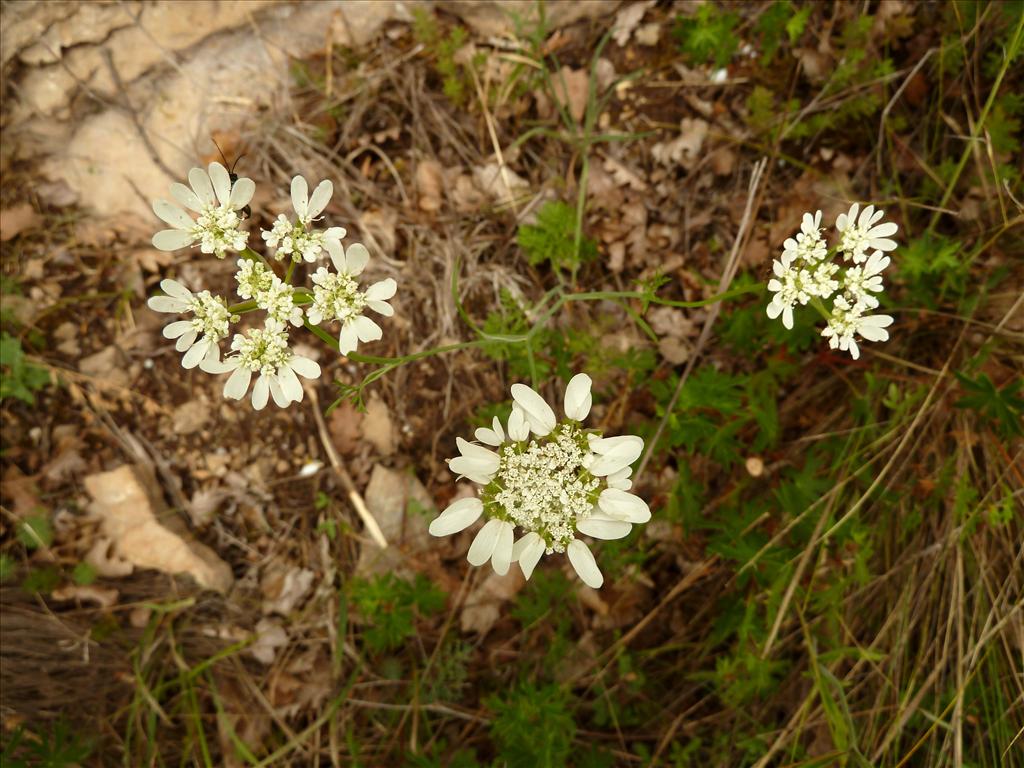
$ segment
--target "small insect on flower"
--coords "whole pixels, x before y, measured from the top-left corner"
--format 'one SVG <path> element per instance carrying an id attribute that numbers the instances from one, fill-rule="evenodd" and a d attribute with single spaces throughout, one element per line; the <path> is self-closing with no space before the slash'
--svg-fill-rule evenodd
<path id="1" fill-rule="evenodd" d="M 516 561 L 528 580 L 543 554 L 564 553 L 585 584 L 598 589 L 605 580 L 589 547 L 577 534 L 608 540 L 626 537 L 633 525 L 647 522 L 652 517 L 646 502 L 631 493 L 631 465 L 643 451 L 643 439 L 630 435 L 605 438 L 598 431 L 581 426 L 592 408 L 591 378 L 579 373 L 569 381 L 564 398 L 565 419 L 561 421 L 540 394 L 524 384 L 514 384 L 511 389 L 514 404 L 505 429 L 496 416 L 490 428 L 476 429 L 475 438 L 490 448 L 457 437 L 460 456 L 449 460 L 450 470 L 482 486 L 479 495 L 454 501 L 430 524 L 429 531 L 434 536 L 450 535 L 465 529 L 484 516 L 487 520 L 470 546 L 467 558 L 474 567 L 490 561 L 497 574 L 505 574 Z M 515 528 L 523 530 L 523 535 L 515 541 Z"/>
<path id="2" fill-rule="evenodd" d="M 233 185 L 239 178 L 234 170 L 238 163 L 244 156 L 244 154 L 237 156 L 228 169 L 229 179 Z M 242 219 L 246 219 L 251 217 L 251 207 L 247 204 L 240 210 Z M 223 151 L 216 140 L 211 139 L 217 148 L 222 160 L 224 161 L 224 165 L 229 166 Z"/>

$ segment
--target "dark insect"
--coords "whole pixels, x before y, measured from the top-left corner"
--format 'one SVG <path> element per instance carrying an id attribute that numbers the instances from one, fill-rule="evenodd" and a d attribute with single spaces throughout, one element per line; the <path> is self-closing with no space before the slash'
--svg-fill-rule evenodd
<path id="1" fill-rule="evenodd" d="M 238 156 L 230 166 L 229 165 L 223 152 L 216 140 L 211 139 L 217 148 L 220 155 L 225 165 L 228 169 L 229 178 L 232 185 L 237 181 L 238 176 L 234 171 L 236 165 L 244 156 L 244 154 Z M 242 219 L 248 219 L 251 215 L 251 207 L 247 205 L 240 210 Z"/>

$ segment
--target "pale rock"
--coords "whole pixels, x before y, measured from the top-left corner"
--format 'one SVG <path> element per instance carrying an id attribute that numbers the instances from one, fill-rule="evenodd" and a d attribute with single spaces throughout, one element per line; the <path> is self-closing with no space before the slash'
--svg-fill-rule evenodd
<path id="1" fill-rule="evenodd" d="M 198 400 L 191 400 L 175 408 L 172 415 L 172 429 L 175 434 L 182 435 L 189 435 L 200 431 L 208 422 L 210 415 L 210 409 L 208 405 Z"/>
<path id="2" fill-rule="evenodd" d="M 453 14 L 479 34 L 486 37 L 506 37 L 516 35 L 521 27 L 528 28 L 537 22 L 538 6 L 535 0 L 442 0 L 436 4 L 440 9 Z M 598 18 L 611 13 L 620 5 L 619 0 L 587 0 L 587 2 L 558 2 L 545 4 L 545 20 L 549 30 L 568 25 L 585 18 Z"/>
<path id="3" fill-rule="evenodd" d="M 432 539 L 428 531 L 429 520 L 436 516 L 435 506 L 432 498 L 420 481 L 410 472 L 400 472 L 378 465 L 374 468 L 364 494 L 367 509 L 377 522 L 389 547 L 383 550 L 371 544 L 367 544 L 362 547 L 356 567 L 356 573 L 362 575 L 381 574 L 403 569 L 406 555 L 419 554 L 432 549 Z"/>
<path id="4" fill-rule="evenodd" d="M 278 649 L 287 645 L 288 641 L 288 635 L 278 622 L 268 618 L 262 618 L 256 626 L 256 636 L 254 641 L 248 648 L 249 653 L 259 662 L 268 666 L 273 663 Z"/>

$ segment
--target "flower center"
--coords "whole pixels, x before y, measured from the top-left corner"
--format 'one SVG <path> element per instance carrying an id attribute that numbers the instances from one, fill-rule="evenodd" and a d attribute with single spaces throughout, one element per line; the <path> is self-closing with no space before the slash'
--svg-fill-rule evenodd
<path id="1" fill-rule="evenodd" d="M 239 353 L 240 365 L 254 372 L 272 375 L 292 357 L 287 342 L 287 335 L 281 326 L 273 321 L 269 321 L 265 329 L 251 328 L 246 335 L 236 335 L 232 343 L 232 349 Z"/>
<path id="2" fill-rule="evenodd" d="M 223 299 L 214 296 L 208 291 L 203 291 L 192 296 L 190 309 L 195 314 L 191 320 L 192 326 L 196 333 L 205 335 L 216 342 L 228 335 L 231 316 Z"/>
<path id="3" fill-rule="evenodd" d="M 279 215 L 271 230 L 263 232 L 263 236 L 269 246 L 276 248 L 275 257 L 280 258 L 290 255 L 293 261 L 313 261 L 322 253 L 324 244 L 324 233 L 319 231 L 307 231 L 304 224 L 301 220 L 291 224 L 284 215 Z"/>
<path id="4" fill-rule="evenodd" d="M 326 320 L 337 319 L 344 324 L 361 314 L 366 304 L 366 298 L 355 279 L 346 273 L 333 273 L 324 268 L 320 268 L 313 274 L 314 292 L 313 306 Z"/>
<path id="5" fill-rule="evenodd" d="M 564 552 L 567 545 L 573 540 L 576 521 L 590 515 L 596 501 L 600 480 L 591 475 L 584 467 L 584 459 L 589 453 L 585 434 L 575 425 L 562 425 L 545 438 L 531 440 L 525 447 L 520 443 L 505 444 L 500 451 L 500 463 L 494 480 L 483 491 L 483 502 L 500 518 L 509 520 L 527 531 L 536 532 L 546 540 L 547 552 Z"/>
<path id="6" fill-rule="evenodd" d="M 192 230 L 192 234 L 200 239 L 200 248 L 202 252 L 215 254 L 219 258 L 223 258 L 228 249 L 239 250 L 244 248 L 249 234 L 238 230 L 240 220 L 236 211 L 227 206 L 211 205 L 206 205 L 198 217 Z"/>

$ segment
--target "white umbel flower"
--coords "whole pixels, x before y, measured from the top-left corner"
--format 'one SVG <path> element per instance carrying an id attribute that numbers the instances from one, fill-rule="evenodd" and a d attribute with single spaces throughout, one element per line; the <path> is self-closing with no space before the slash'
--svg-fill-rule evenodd
<path id="1" fill-rule="evenodd" d="M 839 249 L 847 259 L 851 259 L 856 263 L 862 263 L 867 257 L 867 251 L 872 250 L 886 252 L 895 250 L 897 243 L 889 238 L 897 232 L 899 226 L 891 222 L 878 223 L 884 216 L 884 212 L 869 204 L 858 216 L 859 204 L 854 203 L 847 213 L 839 214 L 836 223 L 836 228 L 840 234 Z"/>
<path id="2" fill-rule="evenodd" d="M 338 244 L 347 232 L 343 227 L 331 227 L 323 231 L 312 228 L 313 223 L 327 206 L 333 193 L 333 184 L 328 180 L 321 181 L 310 198 L 308 191 L 308 184 L 303 176 L 295 176 L 291 183 L 291 199 L 296 218 L 294 223 L 281 213 L 270 230 L 263 230 L 261 236 L 274 251 L 274 258 L 280 260 L 287 257 L 296 262 L 304 260 L 311 263 L 321 257 L 325 249 L 332 243 Z"/>
<path id="3" fill-rule="evenodd" d="M 892 260 L 883 252 L 895 250 L 897 243 L 889 238 L 899 228 L 892 222 L 878 223 L 884 214 L 869 204 L 863 212 L 855 202 L 847 212 L 839 215 L 836 225 L 839 236 L 838 251 L 849 264 L 842 266 L 832 262 L 820 230 L 821 212 L 804 214 L 800 233 L 785 241 L 782 258 L 773 262 L 773 276 L 766 285 L 772 296 L 765 310 L 771 319 L 780 318 L 787 330 L 794 327 L 794 307 L 813 302 L 829 320 L 822 335 L 829 339 L 830 347 L 850 352 L 854 359 L 860 358 L 856 336 L 872 341 L 888 340 L 887 327 L 894 321 L 890 315 L 865 315 L 866 310 L 876 309 L 880 304 L 878 296 L 884 289 L 882 274 Z M 826 310 L 821 300 L 833 299 L 832 311 Z"/>
<path id="4" fill-rule="evenodd" d="M 837 296 L 834 302 L 831 317 L 821 335 L 828 339 L 830 348 L 849 352 L 854 361 L 859 359 L 860 353 L 856 338 L 857 335 L 868 341 L 880 342 L 888 340 L 889 334 L 886 329 L 894 322 L 890 315 L 864 315 L 865 305 L 849 302 L 845 296 Z"/>
<path id="5" fill-rule="evenodd" d="M 264 328 L 251 328 L 244 334 L 235 334 L 230 347 L 235 354 L 219 362 L 215 361 L 203 362 L 202 369 L 210 373 L 231 373 L 224 385 L 224 398 L 242 399 L 247 393 L 253 374 L 260 374 L 252 390 L 252 405 L 257 410 L 263 409 L 271 397 L 280 408 L 303 399 L 303 389 L 298 376 L 310 379 L 317 379 L 321 373 L 319 365 L 311 359 L 294 354 L 288 345 L 288 339 L 284 324 L 268 317 Z"/>
<path id="6" fill-rule="evenodd" d="M 239 270 L 236 274 L 239 296 L 245 299 L 252 299 L 258 308 L 264 310 L 269 317 L 282 323 L 290 323 L 295 326 L 301 326 L 303 322 L 302 308 L 295 304 L 294 288 L 280 279 L 274 272 L 261 262 L 248 259 L 238 259 Z"/>
<path id="7" fill-rule="evenodd" d="M 313 275 L 313 301 L 307 310 L 307 318 L 315 325 L 336 320 L 340 322 L 339 351 L 345 356 L 354 351 L 360 343 L 382 339 L 382 330 L 376 322 L 362 314 L 368 308 L 383 316 L 392 316 L 395 310 L 386 302 L 395 295 L 397 284 L 393 278 L 387 278 L 372 284 L 365 292 L 360 290 L 357 278 L 365 268 L 369 260 L 369 252 L 363 244 L 356 243 L 345 249 L 340 243 L 329 242 L 327 246 L 335 273 L 322 266 Z"/>
<path id="8" fill-rule="evenodd" d="M 156 312 L 179 314 L 192 313 L 192 318 L 173 322 L 164 327 L 163 334 L 165 338 L 176 340 L 175 347 L 178 352 L 183 352 L 182 365 L 187 369 L 194 368 L 202 362 L 219 360 L 220 353 L 219 342 L 228 335 L 230 323 L 240 319 L 231 314 L 224 299 L 205 291 L 194 293 L 179 282 L 172 279 L 163 279 L 159 285 L 166 295 L 151 297 L 146 304 Z"/>
<path id="9" fill-rule="evenodd" d="M 629 492 L 631 466 L 644 450 L 642 438 L 628 435 L 606 438 L 581 426 L 592 406 L 591 378 L 579 373 L 568 383 L 564 398 L 565 419 L 559 422 L 553 409 L 536 391 L 523 384 L 512 385 L 513 407 L 505 429 L 496 417 L 489 428 L 476 429 L 475 437 L 490 448 L 457 438 L 460 455 L 449 461 L 450 470 L 481 485 L 480 498 L 460 499 L 449 506 L 430 524 L 430 533 L 436 536 L 452 535 L 487 517 L 469 549 L 468 561 L 479 566 L 490 560 L 496 572 L 504 575 L 511 562 L 518 562 L 528 579 L 543 554 L 565 553 L 582 581 L 595 589 L 603 585 L 603 577 L 590 550 L 579 535 L 602 539 L 620 539 L 629 533 L 633 525 L 648 522 L 651 513 L 645 501 Z M 514 542 L 514 529 L 521 528 L 524 534 Z"/>
<path id="10" fill-rule="evenodd" d="M 154 213 L 173 228 L 160 231 L 152 239 L 153 245 L 160 250 L 172 251 L 199 243 L 201 252 L 224 258 L 228 250 L 240 251 L 246 247 L 248 233 L 239 229 L 242 220 L 238 212 L 250 203 L 255 190 L 255 184 L 250 178 L 239 178 L 232 182 L 228 171 L 219 162 L 212 162 L 206 171 L 197 167 L 190 170 L 188 177 L 191 188 L 177 182 L 171 186 L 172 196 L 184 207 L 198 214 L 195 220 L 178 205 L 162 199 L 155 200 L 152 205 Z"/>

